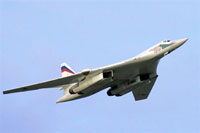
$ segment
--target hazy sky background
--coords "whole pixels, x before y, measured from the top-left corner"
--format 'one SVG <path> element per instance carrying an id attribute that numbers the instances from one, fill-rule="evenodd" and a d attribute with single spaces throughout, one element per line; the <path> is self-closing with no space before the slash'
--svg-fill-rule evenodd
<path id="1" fill-rule="evenodd" d="M 189 39 L 187 43 L 163 59 L 158 66 L 158 73 L 159 77 L 147 100 L 135 102 L 131 93 L 121 97 L 108 97 L 106 93 L 107 89 L 87 98 L 59 104 L 55 104 L 56 100 L 62 96 L 63 92 L 56 88 L 6 95 L 0 94 L 0 133 L 42 133 L 46 132 L 51 133 L 78 133 L 83 132 L 102 133 L 106 132 L 123 133 L 133 132 L 138 133 L 167 133 L 171 132 L 178 133 L 199 133 L 200 129 L 199 125 L 200 121 L 200 83 L 199 85 L 200 65 L 200 13 L 200 0 L 139 0 L 135 1 L 119 0 L 61 0 L 55 1 L 41 0 L 5 0 L 0 2 L 1 7 L 0 28 L 0 91 L 56 78 L 61 76 L 60 69 L 61 62 L 67 62 L 75 71 L 79 72 L 86 68 L 92 69 L 118 62 L 132 57 L 136 55 L 155 44 L 165 39 L 171 39 L 173 40 L 188 37 Z"/>

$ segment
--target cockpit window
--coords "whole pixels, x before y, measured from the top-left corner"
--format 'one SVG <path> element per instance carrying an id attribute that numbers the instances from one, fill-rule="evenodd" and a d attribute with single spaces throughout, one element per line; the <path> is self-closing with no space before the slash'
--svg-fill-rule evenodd
<path id="1" fill-rule="evenodd" d="M 162 46 L 162 50 L 163 49 L 171 45 L 173 43 L 169 40 L 164 40 L 160 45 L 161 48 Z"/>
<path id="2" fill-rule="evenodd" d="M 162 42 L 170 42 L 170 40 L 165 40 Z"/>
<path id="3" fill-rule="evenodd" d="M 164 49 L 171 45 L 170 43 L 165 44 L 167 43 L 163 44 L 160 44 L 160 48 L 161 46 L 163 50 Z"/>

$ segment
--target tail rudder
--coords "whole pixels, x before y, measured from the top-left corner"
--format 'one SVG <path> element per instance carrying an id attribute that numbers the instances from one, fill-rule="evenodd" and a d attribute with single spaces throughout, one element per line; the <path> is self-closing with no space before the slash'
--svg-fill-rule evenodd
<path id="1" fill-rule="evenodd" d="M 61 69 L 62 77 L 70 76 L 71 75 L 75 74 L 74 70 L 66 63 L 62 63 L 61 65 Z"/>

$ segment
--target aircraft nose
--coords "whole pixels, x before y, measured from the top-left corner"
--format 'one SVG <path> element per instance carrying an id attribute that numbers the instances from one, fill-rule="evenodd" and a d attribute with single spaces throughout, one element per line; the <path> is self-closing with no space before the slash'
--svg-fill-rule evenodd
<path id="1" fill-rule="evenodd" d="M 180 45 L 184 44 L 188 39 L 189 38 L 184 38 L 182 39 L 176 40 L 175 42 Z"/>

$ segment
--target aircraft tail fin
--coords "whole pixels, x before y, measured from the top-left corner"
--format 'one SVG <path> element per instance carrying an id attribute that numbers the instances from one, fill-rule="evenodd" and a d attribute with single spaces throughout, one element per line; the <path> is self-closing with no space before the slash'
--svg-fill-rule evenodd
<path id="1" fill-rule="evenodd" d="M 62 63 L 61 66 L 61 71 L 62 77 L 65 77 L 75 74 L 74 70 L 67 64 L 66 63 Z"/>

